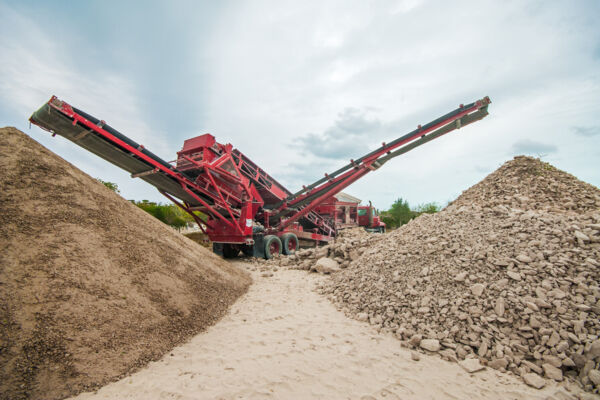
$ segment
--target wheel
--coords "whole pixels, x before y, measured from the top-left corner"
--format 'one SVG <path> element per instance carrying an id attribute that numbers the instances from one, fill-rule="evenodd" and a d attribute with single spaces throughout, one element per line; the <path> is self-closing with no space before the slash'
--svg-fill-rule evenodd
<path id="1" fill-rule="evenodd" d="M 268 235 L 264 237 L 264 247 L 265 245 L 264 251 L 266 259 L 271 259 L 275 255 L 281 254 L 282 246 L 281 240 L 277 236 L 273 235 Z"/>
<path id="2" fill-rule="evenodd" d="M 239 252 L 239 248 L 233 244 L 229 244 L 225 243 L 227 244 L 223 244 L 223 257 L 226 258 L 234 258 L 238 256 Z"/>
<path id="3" fill-rule="evenodd" d="M 299 243 L 298 239 L 296 235 L 292 233 L 286 233 L 281 236 L 283 254 L 288 255 L 294 254 L 299 247 Z"/>

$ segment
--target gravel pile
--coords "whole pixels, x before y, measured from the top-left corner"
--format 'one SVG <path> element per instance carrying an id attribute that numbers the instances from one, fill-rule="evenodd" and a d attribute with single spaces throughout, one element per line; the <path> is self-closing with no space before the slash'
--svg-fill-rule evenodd
<path id="1" fill-rule="evenodd" d="M 58 399 L 96 388 L 136 370 L 151 360 L 156 360 L 175 346 L 217 321 L 250 284 L 249 276 L 202 247 L 181 235 L 113 192 L 15 128 L 1 128 L 0 137 L 0 399 Z"/>
<path id="2" fill-rule="evenodd" d="M 327 245 L 316 248 L 310 248 L 299 250 L 293 255 L 285 257 L 279 257 L 266 262 L 272 264 L 293 269 L 298 269 L 329 274 L 347 268 L 353 260 L 358 259 L 361 254 L 368 248 L 384 237 L 380 234 L 369 233 L 361 227 L 340 230 L 334 242 Z"/>
<path id="3" fill-rule="evenodd" d="M 342 267 L 321 290 L 350 315 L 393 333 L 408 347 L 438 353 L 444 358 L 458 362 L 468 371 L 473 372 L 484 366 L 515 373 L 531 386 L 543 387 L 547 379 L 562 381 L 566 378 L 576 381 L 586 390 L 598 393 L 600 385 L 600 287 L 600 190 L 548 164 L 529 157 L 516 157 L 464 193 L 441 212 L 431 215 L 425 214 L 390 234 L 363 238 L 342 238 L 336 244 L 311 252 L 308 259 L 301 261 L 303 254 L 299 253 L 300 269 L 315 269 L 315 260 L 328 256 Z"/>

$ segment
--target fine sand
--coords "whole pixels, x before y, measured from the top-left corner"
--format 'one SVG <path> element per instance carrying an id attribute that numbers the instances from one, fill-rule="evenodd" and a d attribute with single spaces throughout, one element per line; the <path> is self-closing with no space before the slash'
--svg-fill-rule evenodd
<path id="1" fill-rule="evenodd" d="M 205 248 L 186 238 L 126 200 L 17 129 L 0 127 L 0 400 L 59 399 L 95 389 L 120 378 L 161 357 L 220 319 L 251 283 L 248 275 Z"/>
<path id="2" fill-rule="evenodd" d="M 470 374 L 456 364 L 445 361 L 436 356 L 420 355 L 420 361 L 412 361 L 410 351 L 400 347 L 400 342 L 393 337 L 378 333 L 368 324 L 347 318 L 325 298 L 314 291 L 315 287 L 331 278 L 302 271 L 280 269 L 270 278 L 254 272 L 255 283 L 220 322 L 131 376 L 110 384 L 94 393 L 82 393 L 76 399 L 310 399 L 315 398 L 338 399 L 446 399 L 525 399 L 568 398 L 563 388 L 548 386 L 541 390 L 532 389 L 512 376 L 490 369 Z M 235 263 L 242 268 L 251 266 L 242 262 Z"/>

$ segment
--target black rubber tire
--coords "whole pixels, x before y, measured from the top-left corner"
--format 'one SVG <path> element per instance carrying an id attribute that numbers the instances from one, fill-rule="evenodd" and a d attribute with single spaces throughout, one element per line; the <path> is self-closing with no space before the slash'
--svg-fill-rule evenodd
<path id="1" fill-rule="evenodd" d="M 224 245 L 223 243 L 223 257 L 226 258 L 233 258 L 237 257 L 239 253 L 239 249 L 237 246 L 230 244 L 225 243 Z"/>
<path id="2" fill-rule="evenodd" d="M 299 241 L 296 235 L 292 233 L 286 233 L 281 236 L 282 248 L 283 254 L 287 255 L 291 255 L 295 253 L 299 247 Z M 289 250 L 289 244 L 292 243 L 293 245 L 293 250 Z"/>
<path id="3" fill-rule="evenodd" d="M 265 259 L 271 259 L 276 254 L 272 254 L 271 248 L 273 244 L 274 246 L 272 247 L 278 247 L 278 251 L 277 254 L 281 254 L 282 246 L 281 240 L 277 236 L 273 235 L 268 235 L 264 237 L 264 247 Z"/>

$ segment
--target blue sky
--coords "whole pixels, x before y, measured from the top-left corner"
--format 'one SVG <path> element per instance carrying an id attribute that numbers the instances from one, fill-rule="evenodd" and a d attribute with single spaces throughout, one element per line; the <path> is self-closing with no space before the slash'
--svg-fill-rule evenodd
<path id="1" fill-rule="evenodd" d="M 600 1 L 417 1 L 239 1 L 233 2 L 159 1 L 34 1 L 12 2 L 0 0 L 0 126 L 15 126 L 90 175 L 118 183 L 125 198 L 165 201 L 154 188 L 65 140 L 28 125 L 27 118 L 53 94 L 105 121 L 162 157 L 171 161 L 185 139 L 210 131 L 221 142 L 230 142 L 293 191 L 363 154 L 462 104 L 490 95 L 492 103 L 487 119 L 445 136 L 392 161 L 347 189 L 349 193 L 385 209 L 399 196 L 413 204 L 450 201 L 518 153 L 537 156 L 599 187 L 600 181 L 600 28 L 595 20 L 600 13 Z"/>

